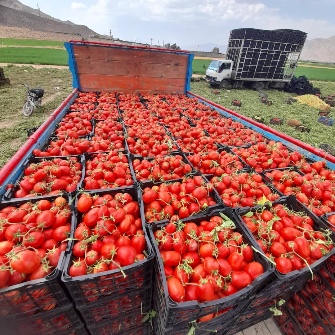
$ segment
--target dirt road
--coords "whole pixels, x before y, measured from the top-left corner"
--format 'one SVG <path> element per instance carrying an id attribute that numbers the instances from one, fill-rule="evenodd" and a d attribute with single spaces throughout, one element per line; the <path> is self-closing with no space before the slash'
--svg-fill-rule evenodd
<path id="1" fill-rule="evenodd" d="M 31 64 L 25 64 L 7 63 L 0 63 L 0 67 L 11 65 L 16 66 L 23 66 L 37 68 L 53 68 L 62 69 L 66 69 L 69 67 L 67 66 L 49 65 Z"/>

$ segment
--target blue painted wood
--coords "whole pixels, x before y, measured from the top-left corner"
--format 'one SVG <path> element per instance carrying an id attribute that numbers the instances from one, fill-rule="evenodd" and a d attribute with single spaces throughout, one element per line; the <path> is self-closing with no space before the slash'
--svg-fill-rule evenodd
<path id="1" fill-rule="evenodd" d="M 69 68 L 72 74 L 73 86 L 73 88 L 77 88 L 80 90 L 78 78 L 78 74 L 72 47 L 73 43 L 67 42 L 65 42 L 64 45 L 68 53 L 68 62 Z"/>
<path id="2" fill-rule="evenodd" d="M 194 57 L 194 54 L 189 54 L 188 59 L 188 63 L 186 76 L 185 91 L 184 93 L 186 94 L 190 89 L 190 83 L 193 71 L 192 70 L 192 65 Z"/>

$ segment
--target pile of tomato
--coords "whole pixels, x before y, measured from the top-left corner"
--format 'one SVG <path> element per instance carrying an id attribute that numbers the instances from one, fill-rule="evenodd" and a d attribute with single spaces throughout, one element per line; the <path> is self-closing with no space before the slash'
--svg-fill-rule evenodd
<path id="1" fill-rule="evenodd" d="M 262 210 L 248 212 L 241 216 L 243 221 L 255 238 L 260 248 L 267 258 L 271 260 L 281 274 L 286 274 L 295 270 L 300 270 L 307 267 L 320 259 L 324 256 L 330 253 L 334 246 L 334 244 L 329 232 L 323 231 L 322 227 L 315 226 L 315 222 L 307 213 L 295 210 L 285 203 L 276 203 L 272 208 L 263 207 Z"/>
<path id="2" fill-rule="evenodd" d="M 21 201 L 19 205 L 2 205 L 0 212 L 1 223 L 0 228 L 0 288 L 8 287 L 14 285 L 27 281 L 43 278 L 52 272 L 57 265 L 62 252 L 67 249 L 68 241 L 71 231 L 71 222 L 72 212 L 67 199 L 59 195 L 58 197 L 48 198 L 31 202 Z"/>
<path id="3" fill-rule="evenodd" d="M 68 272 L 71 277 L 82 276 L 89 274 L 94 274 L 110 270 L 119 269 L 123 267 L 140 261 L 146 258 L 147 245 L 140 216 L 140 210 L 138 201 L 129 193 L 116 192 L 112 195 L 107 192 L 104 194 L 97 194 L 83 193 L 79 195 L 76 207 L 80 214 L 78 218 L 78 223 L 74 233 L 75 242 L 72 249 L 73 263 L 70 267 Z"/>
<path id="4" fill-rule="evenodd" d="M 303 168 L 304 174 L 300 171 L 282 170 L 274 170 L 266 172 L 265 176 L 270 179 L 273 184 L 279 191 L 285 195 L 289 195 L 293 194 L 299 201 L 308 207 L 315 214 L 319 216 L 335 211 L 335 173 L 325 167 L 325 162 L 318 162 L 310 163 L 306 162 L 300 167 Z"/>
<path id="5" fill-rule="evenodd" d="M 47 195 L 59 194 L 63 191 L 69 192 L 73 192 L 77 190 L 78 185 L 81 181 L 82 177 L 83 167 L 79 157 L 74 157 L 64 158 L 59 157 L 55 158 L 40 160 L 28 164 L 24 170 L 21 178 L 17 183 L 15 188 L 13 184 L 9 186 L 15 189 L 14 198 L 33 197 Z"/>
<path id="6" fill-rule="evenodd" d="M 265 272 L 263 265 L 254 259 L 254 253 L 251 245 L 236 227 L 234 222 L 218 210 L 216 215 L 203 216 L 194 220 L 177 221 L 174 217 L 165 225 L 153 233 L 157 244 L 167 280 L 168 290 L 170 297 L 177 302 L 196 300 L 200 302 L 211 301 L 230 296 L 251 284 L 253 280 Z M 209 316 L 214 317 L 214 313 Z"/>
<path id="7" fill-rule="evenodd" d="M 2 205 L 0 213 L 0 287 L 7 287 L 19 282 L 43 277 L 52 271 L 60 252 L 65 249 L 69 237 L 73 239 L 72 258 L 69 275 L 73 277 L 101 273 L 137 263 L 147 258 L 148 242 L 144 225 L 150 230 L 153 222 L 164 221 L 161 229 L 155 231 L 155 238 L 163 264 L 171 299 L 177 302 L 193 300 L 204 302 L 230 296 L 251 284 L 264 270 L 262 264 L 256 261 L 252 247 L 231 224 L 233 220 L 211 214 L 213 209 L 228 207 L 250 207 L 278 200 L 280 195 L 263 180 L 262 171 L 283 194 L 293 194 L 317 214 L 334 211 L 334 172 L 326 168 L 325 164 L 308 162 L 299 152 L 290 150 L 283 144 L 266 138 L 238 122 L 221 116 L 216 110 L 184 95 L 170 94 L 144 95 L 90 92 L 79 94 L 50 138 L 41 148 L 33 150 L 33 156 L 47 158 L 26 167 L 22 180 L 18 181 L 15 197 L 55 194 L 60 191 L 77 193 L 76 211 L 78 223 L 71 236 L 70 218 L 72 213 L 67 200 L 56 200 L 47 205 L 46 200 L 25 203 L 19 206 Z M 276 264 L 277 270 L 284 274 L 310 265 L 332 249 L 328 235 L 313 230 L 313 223 L 307 215 L 302 217 L 275 204 L 271 209 L 246 215 L 243 219 L 258 241 L 267 258 Z M 268 172 L 267 170 L 295 166 L 304 176 L 284 171 Z M 180 221 L 200 214 L 203 218 L 196 223 L 191 220 L 184 224 Z M 130 186 L 140 194 L 139 198 L 121 187 Z M 224 311 L 205 316 L 208 320 Z M 84 157 L 84 172 L 79 157 Z M 76 189 L 82 178 L 82 189 Z"/>

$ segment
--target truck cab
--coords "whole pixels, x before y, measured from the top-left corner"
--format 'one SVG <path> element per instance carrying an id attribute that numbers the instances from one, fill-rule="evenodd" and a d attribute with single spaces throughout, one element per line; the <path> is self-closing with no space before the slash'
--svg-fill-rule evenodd
<path id="1" fill-rule="evenodd" d="M 221 85 L 229 84 L 232 75 L 233 61 L 224 59 L 225 60 L 222 59 L 218 60 L 212 60 L 208 67 L 206 71 L 206 80 L 210 85 L 224 87 Z"/>

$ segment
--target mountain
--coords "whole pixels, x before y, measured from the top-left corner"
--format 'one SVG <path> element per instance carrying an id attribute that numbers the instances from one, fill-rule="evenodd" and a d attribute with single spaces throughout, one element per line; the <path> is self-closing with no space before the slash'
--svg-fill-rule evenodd
<path id="1" fill-rule="evenodd" d="M 320 38 L 310 40 L 306 40 L 304 47 L 302 51 L 300 59 L 303 60 L 308 60 L 335 63 L 335 35 L 326 39 Z"/>
<path id="2" fill-rule="evenodd" d="M 98 34 L 84 25 L 77 25 L 69 21 L 61 21 L 38 10 L 22 4 L 22 3 L 16 0 L 0 0 L 0 26 L 23 28 L 29 29 L 35 31 L 39 31 L 53 33 L 61 33 L 75 35 L 79 35 L 85 38 L 98 35 Z"/>

